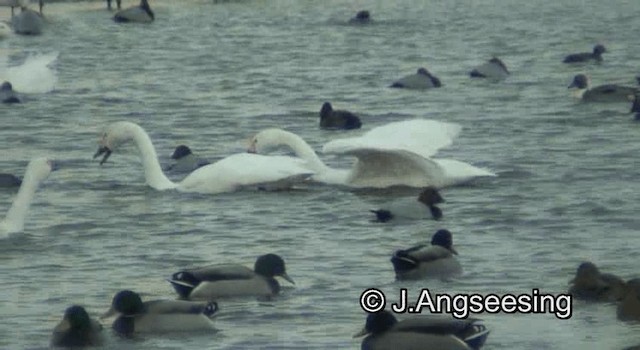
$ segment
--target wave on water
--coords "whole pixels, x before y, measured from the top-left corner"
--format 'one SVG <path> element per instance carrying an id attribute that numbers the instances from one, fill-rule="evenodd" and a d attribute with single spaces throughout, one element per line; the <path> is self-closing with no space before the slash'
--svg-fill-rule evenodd
<path id="1" fill-rule="evenodd" d="M 0 81 L 9 81 L 13 86 L 14 90 L 23 93 L 46 93 L 53 90 L 57 82 L 57 73 L 52 66 L 53 62 L 58 58 L 59 52 L 43 54 L 30 54 L 21 65 L 10 66 L 8 62 L 8 56 L 0 56 Z"/>

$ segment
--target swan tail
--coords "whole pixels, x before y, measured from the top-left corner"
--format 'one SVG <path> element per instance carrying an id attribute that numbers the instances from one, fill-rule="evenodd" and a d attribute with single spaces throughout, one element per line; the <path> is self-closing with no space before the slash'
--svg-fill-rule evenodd
<path id="1" fill-rule="evenodd" d="M 386 222 L 390 221 L 393 217 L 393 214 L 388 210 L 381 209 L 379 210 L 370 210 L 370 212 L 374 213 L 376 216 L 376 221 L 381 222 Z"/>

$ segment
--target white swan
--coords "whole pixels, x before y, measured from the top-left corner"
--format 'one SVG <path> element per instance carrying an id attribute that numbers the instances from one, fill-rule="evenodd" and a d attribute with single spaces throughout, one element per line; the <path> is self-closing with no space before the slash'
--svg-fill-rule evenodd
<path id="1" fill-rule="evenodd" d="M 438 150 L 451 144 L 453 139 L 460 132 L 460 125 L 429 120 L 418 119 L 392 123 L 373 129 L 360 137 L 334 140 L 323 146 L 323 153 L 334 153 L 355 156 L 357 160 L 352 169 L 333 169 L 324 164 L 312 148 L 301 138 L 297 135 L 281 129 L 267 129 L 260 132 L 251 139 L 248 152 L 261 153 L 267 148 L 282 145 L 290 147 L 297 156 L 307 161 L 307 167 L 317 174 L 312 177 L 316 181 L 331 184 L 339 184 L 354 187 L 368 187 L 381 188 L 399 185 L 414 187 L 432 186 L 440 188 L 465 182 L 479 176 L 496 176 L 491 172 L 459 161 L 447 159 L 430 159 Z"/>
<path id="2" fill-rule="evenodd" d="M 231 192 L 247 186 L 264 187 L 288 187 L 292 184 L 306 180 L 314 173 L 304 166 L 304 162 L 288 157 L 271 157 L 244 153 L 232 155 L 212 164 L 201 167 L 195 170 L 179 183 L 174 183 L 163 173 L 155 150 L 150 138 L 143 128 L 132 122 L 121 121 L 109 125 L 99 141 L 100 147 L 94 158 L 104 154 L 101 164 L 103 164 L 117 147 L 129 141 L 135 142 L 143 164 L 146 182 L 151 187 L 157 190 L 177 189 L 182 192 L 213 193 Z"/>
<path id="3" fill-rule="evenodd" d="M 23 231 L 25 218 L 35 193 L 40 183 L 44 181 L 55 168 L 54 163 L 46 158 L 35 158 L 29 162 L 21 186 L 15 199 L 4 220 L 0 222 L 0 238 L 6 238 L 9 234 Z"/>

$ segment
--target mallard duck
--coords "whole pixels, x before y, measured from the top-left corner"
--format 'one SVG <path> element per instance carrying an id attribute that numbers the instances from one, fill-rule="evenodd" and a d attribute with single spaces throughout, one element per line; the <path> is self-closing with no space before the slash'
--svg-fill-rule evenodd
<path id="1" fill-rule="evenodd" d="M 627 282 L 624 289 L 624 295 L 622 299 L 618 304 L 617 309 L 617 316 L 620 320 L 627 321 L 640 321 L 640 279 L 632 279 Z"/>
<path id="2" fill-rule="evenodd" d="M 182 298 L 192 300 L 213 300 L 224 297 L 238 297 L 247 296 L 270 297 L 279 293 L 280 285 L 274 277 L 279 276 L 293 284 L 293 280 L 287 275 L 284 261 L 280 256 L 273 254 L 266 254 L 257 258 L 253 270 L 241 265 L 225 264 L 181 271 L 176 273 L 168 280 L 173 286 L 176 291 Z"/>
<path id="3" fill-rule="evenodd" d="M 74 305 L 66 309 L 62 321 L 54 328 L 51 341 L 51 345 L 57 347 L 73 347 L 98 346 L 103 343 L 102 329 L 102 325 L 95 320 L 91 319 L 85 309 L 82 306 Z"/>
<path id="4" fill-rule="evenodd" d="M 574 298 L 591 301 L 618 301 L 624 296 L 625 290 L 625 282 L 620 278 L 612 274 L 605 273 L 601 273 L 594 263 L 588 262 L 582 262 L 577 269 L 576 276 L 569 282 L 572 284 L 569 290 L 569 294 L 572 294 Z"/>
<path id="5" fill-rule="evenodd" d="M 607 51 L 604 46 L 600 44 L 594 45 L 593 52 L 587 52 L 571 54 L 566 56 L 563 61 L 565 63 L 576 63 L 585 62 L 591 60 L 599 62 L 603 61 L 602 60 L 602 54 Z"/>
<path id="6" fill-rule="evenodd" d="M 131 22 L 148 23 L 153 22 L 155 18 L 154 13 L 151 9 L 149 5 L 148 0 L 141 0 L 139 5 L 132 7 L 119 11 L 114 15 L 113 20 L 117 22 Z"/>
<path id="7" fill-rule="evenodd" d="M 361 127 L 361 122 L 358 116 L 348 111 L 342 110 L 334 110 L 330 102 L 325 102 L 322 106 L 320 112 L 320 127 L 328 129 L 357 129 Z"/>
<path id="8" fill-rule="evenodd" d="M 409 75 L 401 78 L 393 83 L 390 87 L 395 88 L 420 89 L 438 88 L 442 85 L 439 79 L 431 74 L 427 69 L 420 67 L 415 74 Z"/>
<path id="9" fill-rule="evenodd" d="M 168 171 L 184 173 L 187 172 L 191 172 L 196 169 L 211 163 L 206 159 L 199 157 L 192 153 L 191 149 L 185 145 L 178 145 L 171 156 L 171 157 L 175 162 L 165 169 Z"/>
<path id="10" fill-rule="evenodd" d="M 111 326 L 116 332 L 125 335 L 141 332 L 167 332 L 192 331 L 213 329 L 212 317 L 217 313 L 218 309 L 217 303 L 213 302 L 206 303 L 177 300 L 156 300 L 143 302 L 138 294 L 129 290 L 124 290 L 117 293 L 112 300 L 112 306 L 101 318 L 106 318 L 115 314 L 119 315 Z"/>
<path id="11" fill-rule="evenodd" d="M 434 234 L 429 245 L 423 244 L 415 246 L 405 250 L 399 250 L 395 252 L 391 259 L 397 279 L 401 280 L 408 279 L 419 279 L 427 277 L 444 278 L 462 274 L 462 267 L 454 255 L 457 255 L 457 251 L 452 247 L 452 236 L 451 232 L 445 229 L 441 229 Z"/>
<path id="12" fill-rule="evenodd" d="M 477 78 L 502 79 L 506 78 L 510 73 L 507 68 L 503 61 L 496 57 L 494 57 L 485 63 L 473 69 L 469 73 L 470 77 Z"/>
<path id="13" fill-rule="evenodd" d="M 436 188 L 429 186 L 424 188 L 416 200 L 401 200 L 393 202 L 382 208 L 370 211 L 376 215 L 376 220 L 380 222 L 387 222 L 394 219 L 421 219 L 432 218 L 439 221 L 443 215 L 441 209 L 435 205 L 445 202 Z"/>
<path id="14" fill-rule="evenodd" d="M 577 91 L 582 100 L 588 102 L 627 102 L 632 101 L 634 97 L 640 90 L 635 87 L 630 87 L 613 84 L 602 85 L 590 88 L 589 78 L 583 74 L 579 74 L 574 76 L 572 83 L 567 88 L 577 88 Z"/>
<path id="15" fill-rule="evenodd" d="M 409 318 L 398 322 L 394 315 L 386 310 L 368 315 L 364 329 L 353 337 L 368 335 L 362 342 L 361 350 L 417 350 L 432 349 L 463 350 L 480 349 L 484 344 L 489 334 L 489 330 L 476 319 L 455 320 L 431 316 L 424 316 Z"/>

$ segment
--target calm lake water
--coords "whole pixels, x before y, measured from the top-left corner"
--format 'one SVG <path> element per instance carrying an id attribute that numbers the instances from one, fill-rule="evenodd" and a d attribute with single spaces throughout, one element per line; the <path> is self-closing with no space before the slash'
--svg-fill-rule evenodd
<path id="1" fill-rule="evenodd" d="M 149 25 L 116 25 L 103 1 L 50 3 L 44 7 L 48 25 L 39 37 L 13 36 L 0 42 L 0 55 L 5 67 L 54 58 L 50 71 L 33 69 L 17 73 L 27 94 L 23 105 L 0 107 L 0 171 L 22 175 L 28 159 L 45 154 L 61 161 L 62 168 L 50 176 L 37 195 L 23 232 L 0 243 L 0 273 L 4 282 L 0 295 L 0 349 L 47 349 L 51 331 L 69 305 L 82 303 L 94 317 L 106 311 L 114 294 L 123 288 L 141 292 L 144 299 L 175 298 L 166 278 L 181 268 L 214 263 L 239 263 L 252 266 L 256 256 L 270 252 L 283 256 L 296 286 L 286 285 L 282 295 L 271 303 L 244 300 L 221 302 L 216 332 L 144 336 L 127 341 L 108 333 L 107 349 L 358 349 L 361 339 L 352 339 L 366 318 L 357 301 L 364 288 L 377 287 L 394 297 L 402 287 L 415 296 L 422 287 L 438 293 L 530 293 L 534 287 L 548 294 L 565 292 L 578 264 L 586 259 L 625 278 L 638 277 L 638 156 L 639 124 L 628 114 L 629 104 L 580 104 L 566 89 L 574 74 L 585 72 L 595 84 L 611 82 L 632 85 L 638 71 L 638 1 L 565 0 L 554 2 L 538 0 L 495 1 L 261 0 L 217 2 L 150 0 L 157 20 Z M 100 130 L 109 123 L 125 119 L 141 124 L 150 135 L 164 165 L 177 144 L 186 143 L 196 152 L 213 160 L 245 150 L 247 137 L 266 127 L 282 127 L 299 134 L 318 150 L 330 139 L 355 135 L 388 122 L 419 117 L 459 123 L 464 129 L 453 145 L 437 155 L 492 169 L 498 176 L 442 191 L 444 219 L 389 225 L 373 223 L 368 210 L 391 200 L 415 195 L 417 190 L 353 191 L 318 184 L 287 192 L 245 192 L 216 195 L 200 195 L 155 191 L 145 186 L 142 169 L 133 146 L 119 151 L 102 167 L 92 158 Z M 558 320 L 553 314 L 479 314 L 491 331 L 485 349 L 619 349 L 640 343 L 639 326 L 616 321 L 614 305 L 574 302 L 572 319 Z M 453 281 L 396 282 L 389 259 L 393 251 L 428 239 L 440 227 L 451 230 L 465 274 Z M 324 100 L 362 115 L 362 131 L 320 131 L 317 114 Z M 442 80 L 443 88 L 430 91 L 405 91 L 386 88 L 394 79 L 413 72 L 423 65 Z M 504 82 L 470 81 L 466 72 L 494 55 L 501 57 L 513 74 Z M 596 42 L 607 46 L 603 64 L 572 66 L 560 63 L 565 54 L 590 50 Z M 348 19 L 361 9 L 370 9 L 374 23 L 366 26 L 347 26 Z M 0 214 L 7 210 L 16 191 L 0 189 Z M 330 165 L 348 167 L 352 160 L 324 155 Z M 0 19 L 9 20 L 10 10 L 0 7 Z"/>

